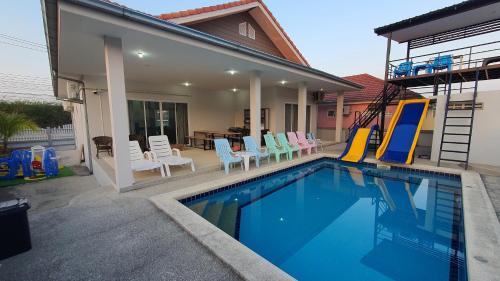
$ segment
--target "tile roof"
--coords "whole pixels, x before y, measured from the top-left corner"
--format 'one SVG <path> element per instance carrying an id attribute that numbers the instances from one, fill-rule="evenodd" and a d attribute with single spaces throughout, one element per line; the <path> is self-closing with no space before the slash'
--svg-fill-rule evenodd
<path id="1" fill-rule="evenodd" d="M 273 21 L 280 30 L 284 35 L 287 40 L 292 46 L 293 48 L 303 60 L 307 66 L 310 66 L 305 58 L 277 20 L 262 0 L 238 0 L 240 1 L 229 2 L 227 3 L 193 9 L 161 14 L 155 17 L 164 20 L 170 20 L 178 18 L 191 16 L 211 12 L 218 11 L 234 7 L 240 6 L 251 3 L 260 3 L 261 5 L 269 15 Z"/>
<path id="2" fill-rule="evenodd" d="M 349 103 L 356 102 L 370 102 L 375 99 L 384 88 L 384 80 L 371 75 L 366 73 L 361 74 L 343 77 L 342 78 L 347 80 L 364 86 L 364 89 L 357 91 L 350 91 L 344 93 L 344 100 Z M 327 93 L 324 97 L 324 102 L 336 102 L 337 93 Z M 415 93 L 409 92 L 407 94 L 407 98 L 420 98 L 421 96 Z"/>

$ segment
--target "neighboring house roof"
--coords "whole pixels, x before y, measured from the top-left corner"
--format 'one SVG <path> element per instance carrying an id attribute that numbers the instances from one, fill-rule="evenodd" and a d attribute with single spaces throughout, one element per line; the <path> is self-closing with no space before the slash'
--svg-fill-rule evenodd
<path id="1" fill-rule="evenodd" d="M 361 74 L 343 77 L 342 78 L 349 81 L 362 85 L 364 89 L 357 91 L 350 91 L 344 93 L 344 98 L 345 102 L 350 103 L 361 102 L 371 102 L 383 91 L 384 87 L 384 80 L 371 75 L 366 73 Z M 336 103 L 337 93 L 329 93 L 325 94 L 323 102 L 328 103 Z M 421 96 L 413 92 L 408 91 L 406 97 L 411 98 L 421 98 Z"/>
<path id="2" fill-rule="evenodd" d="M 189 24 L 207 20 L 245 11 L 250 11 L 250 13 L 261 26 L 273 42 L 284 54 L 288 59 L 307 66 L 310 66 L 308 62 L 268 8 L 261 0 L 242 0 L 216 5 L 181 11 L 161 14 L 157 16 L 158 18 L 180 24 L 189 26 Z M 256 12 L 262 12 L 261 14 Z"/>

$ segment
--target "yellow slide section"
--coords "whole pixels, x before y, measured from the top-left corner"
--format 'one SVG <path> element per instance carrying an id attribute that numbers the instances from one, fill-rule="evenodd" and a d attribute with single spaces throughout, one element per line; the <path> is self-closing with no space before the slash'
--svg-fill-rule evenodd
<path id="1" fill-rule="evenodd" d="M 356 133 L 353 140 L 350 148 L 348 152 L 345 156 L 341 158 L 341 160 L 351 162 L 359 162 L 363 156 L 365 149 L 366 145 L 369 140 L 370 133 L 371 129 L 369 128 L 359 128 Z"/>

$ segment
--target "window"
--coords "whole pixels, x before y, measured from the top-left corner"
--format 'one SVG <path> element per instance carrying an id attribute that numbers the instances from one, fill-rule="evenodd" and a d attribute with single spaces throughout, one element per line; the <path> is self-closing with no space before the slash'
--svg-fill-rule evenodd
<path id="1" fill-rule="evenodd" d="M 251 39 L 255 40 L 255 30 L 249 23 L 248 25 L 248 37 Z"/>
<path id="2" fill-rule="evenodd" d="M 243 36 L 247 36 L 247 23 L 245 22 L 241 23 L 239 25 L 239 34 Z"/>
<path id="3" fill-rule="evenodd" d="M 327 117 L 330 118 L 335 118 L 335 110 L 328 110 L 327 113 Z"/>

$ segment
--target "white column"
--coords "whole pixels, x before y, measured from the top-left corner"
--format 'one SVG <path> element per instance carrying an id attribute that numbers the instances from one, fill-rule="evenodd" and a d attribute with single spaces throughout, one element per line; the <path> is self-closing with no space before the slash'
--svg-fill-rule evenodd
<path id="1" fill-rule="evenodd" d="M 261 143 L 261 83 L 260 72 L 251 72 L 250 81 L 250 133 L 255 139 L 259 147 Z"/>
<path id="2" fill-rule="evenodd" d="M 335 142 L 339 142 L 343 141 L 342 136 L 343 136 L 342 132 L 343 122 L 343 115 L 344 97 L 344 93 L 342 92 L 338 92 L 337 94 L 337 98 L 336 119 L 335 141 Z"/>
<path id="3" fill-rule="evenodd" d="M 306 119 L 307 105 L 307 88 L 305 83 L 300 83 L 298 89 L 298 117 L 297 130 L 302 132 L 306 132 L 306 123 L 307 117 Z"/>
<path id="4" fill-rule="evenodd" d="M 120 192 L 120 189 L 131 186 L 134 182 L 134 180 L 129 159 L 129 135 L 126 93 L 125 88 L 124 67 L 123 63 L 122 44 L 121 39 L 117 38 L 104 37 L 104 43 L 105 59 L 110 116 L 111 126 L 111 130 L 113 141 L 113 151 L 115 179 L 115 186 Z"/>

